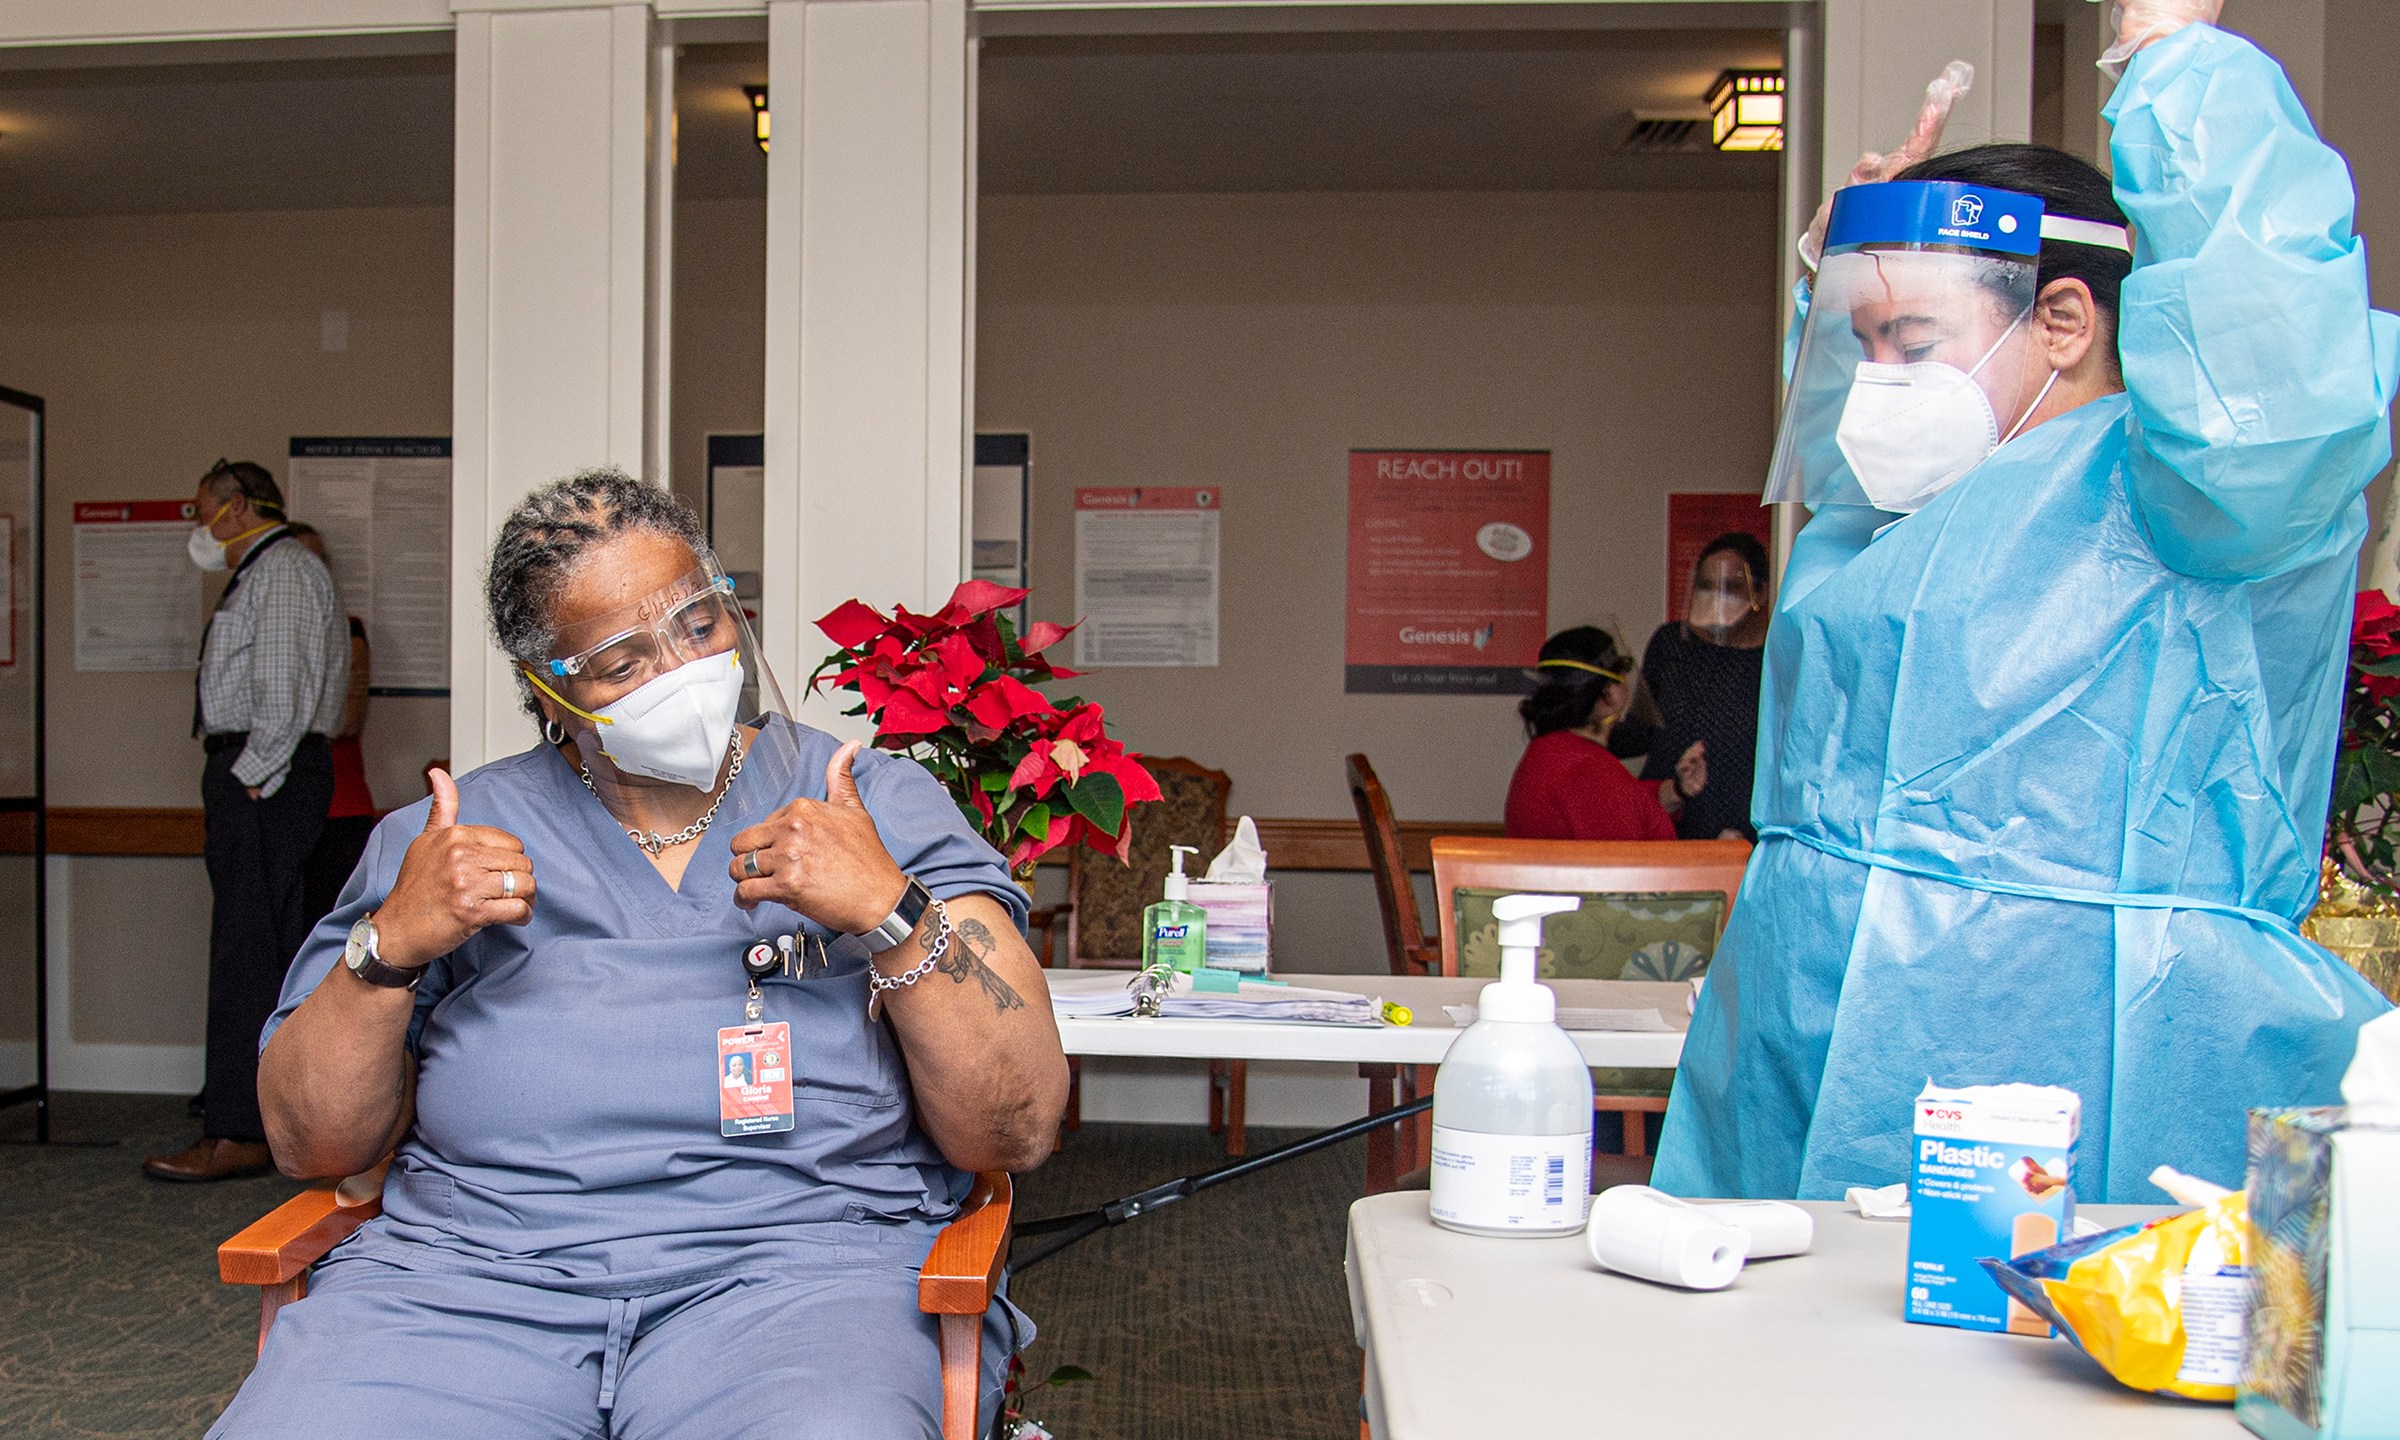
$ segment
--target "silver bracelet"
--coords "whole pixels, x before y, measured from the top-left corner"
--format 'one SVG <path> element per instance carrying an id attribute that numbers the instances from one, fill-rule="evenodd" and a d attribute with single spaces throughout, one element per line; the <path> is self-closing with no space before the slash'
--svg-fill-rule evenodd
<path id="1" fill-rule="evenodd" d="M 931 972 L 946 953 L 953 933 L 945 902 L 937 898 L 930 903 L 929 909 L 938 922 L 936 932 L 923 959 L 906 971 L 896 976 L 885 976 L 869 961 L 867 969 L 870 987 L 868 1018 L 872 1021 L 878 1018 L 882 993 L 914 985 Z"/>

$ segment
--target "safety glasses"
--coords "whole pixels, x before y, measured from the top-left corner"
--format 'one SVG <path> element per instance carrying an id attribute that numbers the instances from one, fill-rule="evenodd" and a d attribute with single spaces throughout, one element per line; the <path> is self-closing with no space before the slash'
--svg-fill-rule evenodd
<path id="1" fill-rule="evenodd" d="M 553 677 L 577 680 L 613 690 L 630 688 L 687 662 L 723 652 L 737 645 L 739 632 L 733 621 L 733 585 L 729 578 L 703 571 L 696 573 L 661 596 L 641 603 L 633 624 L 570 656 L 550 659 L 546 668 Z"/>

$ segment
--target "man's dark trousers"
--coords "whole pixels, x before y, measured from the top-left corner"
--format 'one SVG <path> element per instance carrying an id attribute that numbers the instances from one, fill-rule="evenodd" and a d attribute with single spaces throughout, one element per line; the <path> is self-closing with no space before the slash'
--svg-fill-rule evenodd
<path id="1" fill-rule="evenodd" d="M 304 902 L 305 863 L 324 824 L 334 784 L 328 741 L 309 735 L 298 746 L 283 784 L 272 796 L 254 801 L 231 771 L 242 750 L 240 741 L 212 735 L 202 781 L 205 823 L 205 857 L 213 895 L 208 998 L 204 1134 L 248 1143 L 265 1139 L 257 1092 L 259 1036 L 278 1001 L 284 976 L 310 925 Z"/>

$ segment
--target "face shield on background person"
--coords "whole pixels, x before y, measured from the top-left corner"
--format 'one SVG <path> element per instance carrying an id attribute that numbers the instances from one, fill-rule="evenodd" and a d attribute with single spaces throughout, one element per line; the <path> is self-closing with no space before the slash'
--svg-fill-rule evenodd
<path id="1" fill-rule="evenodd" d="M 790 713 L 729 580 L 713 561 L 705 560 L 681 579 L 639 600 L 559 632 L 543 665 L 524 669 L 529 681 L 562 710 L 587 775 L 605 766 L 614 773 L 711 792 L 739 754 L 752 765 L 766 718 Z M 788 732 L 776 743 L 793 748 Z"/>
<path id="2" fill-rule="evenodd" d="M 2019 431 L 2057 378 L 2031 328 L 2042 238 L 2093 222 L 2048 219 L 2038 197 L 1951 181 L 1859 184 L 1837 192 L 1806 318 L 1764 499 L 1769 503 L 1850 504 L 1908 515 L 1953 484 Z"/>
<path id="3" fill-rule="evenodd" d="M 1709 553 L 1695 566 L 1686 611 L 1686 622 L 1705 637 L 1722 643 L 1758 608 L 1759 600 L 1748 562 L 1736 551 L 1720 550 Z"/>

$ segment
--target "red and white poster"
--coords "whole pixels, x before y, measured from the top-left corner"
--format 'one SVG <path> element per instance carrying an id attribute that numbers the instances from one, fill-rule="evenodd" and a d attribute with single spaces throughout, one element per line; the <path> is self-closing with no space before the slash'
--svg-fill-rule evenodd
<path id="1" fill-rule="evenodd" d="M 1772 555 L 1772 525 L 1770 513 L 1755 493 L 1682 493 L 1668 495 L 1666 590 L 1666 616 L 1671 623 L 1686 618 L 1691 580 L 1702 549 L 1722 535 L 1735 532 L 1753 535 Z"/>
<path id="2" fill-rule="evenodd" d="M 75 665 L 78 672 L 191 670 L 196 667 L 204 620 L 202 574 L 188 559 L 187 536 L 198 518 L 190 500 L 80 501 L 73 506 Z"/>
<path id="3" fill-rule="evenodd" d="M 1218 664 L 1221 493 L 1213 487 L 1079 487 L 1076 491 L 1076 613 L 1082 620 L 1075 632 L 1075 667 L 1212 667 Z"/>
<path id="4" fill-rule="evenodd" d="M 1523 692 L 1547 631 L 1550 454 L 1543 451 L 1353 451 L 1349 455 L 1345 692 L 1350 693 L 1496 694 Z"/>

